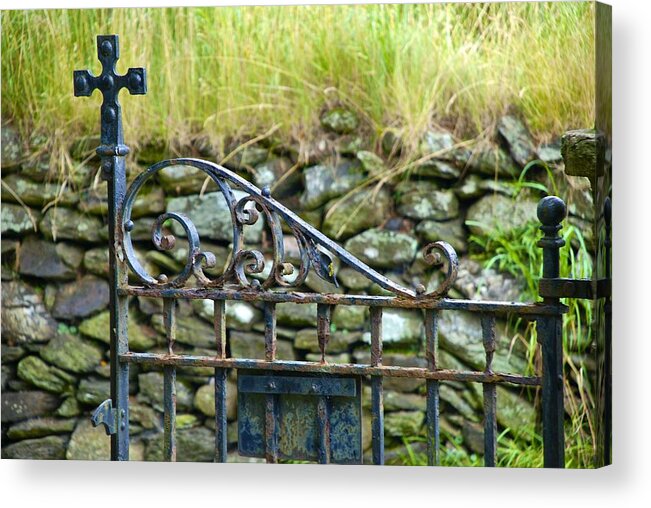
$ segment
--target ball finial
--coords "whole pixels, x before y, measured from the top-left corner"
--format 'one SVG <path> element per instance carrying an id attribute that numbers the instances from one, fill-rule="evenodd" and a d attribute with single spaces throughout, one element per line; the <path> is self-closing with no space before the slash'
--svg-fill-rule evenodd
<path id="1" fill-rule="evenodd" d="M 546 226 L 554 226 L 560 224 L 566 216 L 566 206 L 563 200 L 556 196 L 547 196 L 540 201 L 537 208 L 537 215 L 540 222 Z"/>

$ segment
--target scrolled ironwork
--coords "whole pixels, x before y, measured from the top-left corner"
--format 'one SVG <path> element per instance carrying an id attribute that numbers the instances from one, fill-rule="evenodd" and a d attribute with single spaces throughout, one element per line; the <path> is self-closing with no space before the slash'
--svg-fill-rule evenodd
<path id="1" fill-rule="evenodd" d="M 422 252 L 424 260 L 429 264 L 435 266 L 443 265 L 447 260 L 447 273 L 442 283 L 433 291 L 427 294 L 428 297 L 437 297 L 444 296 L 452 286 L 458 274 L 458 258 L 456 252 L 451 245 L 443 241 L 436 241 L 425 246 Z"/>
<path id="2" fill-rule="evenodd" d="M 319 277 L 338 286 L 334 268 L 335 258 L 363 275 L 372 282 L 400 297 L 414 299 L 431 299 L 445 296 L 456 279 L 458 264 L 456 252 L 448 243 L 440 241 L 429 244 L 423 251 L 424 260 L 431 265 L 439 265 L 447 261 L 447 273 L 437 288 L 429 292 L 422 286 L 411 289 L 392 281 L 360 260 L 338 244 L 313 227 L 271 196 L 268 189 L 259 189 L 243 178 L 223 167 L 211 162 L 192 158 L 182 158 L 162 161 L 148 168 L 134 180 L 127 192 L 120 215 L 123 237 L 122 246 L 127 264 L 141 283 L 146 287 L 162 289 L 183 287 L 193 274 L 198 286 L 208 288 L 234 287 L 242 289 L 268 289 L 273 287 L 288 288 L 301 286 L 311 270 Z M 201 170 L 216 184 L 230 211 L 232 226 L 232 252 L 222 274 L 214 278 L 209 277 L 203 269 L 216 266 L 216 259 L 213 254 L 202 250 L 197 229 L 188 216 L 177 212 L 166 212 L 155 220 L 152 230 L 152 240 L 157 250 L 173 249 L 177 241 L 174 236 L 163 231 L 163 224 L 169 220 L 177 222 L 184 230 L 188 244 L 188 254 L 181 272 L 171 279 L 164 275 L 155 277 L 148 273 L 136 257 L 131 237 L 134 224 L 131 218 L 135 199 L 145 183 L 161 170 L 174 165 L 190 166 Z M 265 272 L 267 260 L 261 251 L 245 247 L 244 228 L 255 224 L 263 217 L 270 234 L 271 248 L 270 270 Z M 299 250 L 298 267 L 286 258 L 281 220 L 287 225 L 295 239 Z M 243 198 L 237 199 L 232 188 L 245 192 Z"/>

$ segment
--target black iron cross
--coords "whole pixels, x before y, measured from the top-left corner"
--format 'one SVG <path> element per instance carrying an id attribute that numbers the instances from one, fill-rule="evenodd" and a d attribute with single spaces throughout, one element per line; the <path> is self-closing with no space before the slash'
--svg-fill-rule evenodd
<path id="1" fill-rule="evenodd" d="M 136 95 L 145 95 L 147 90 L 146 79 L 146 72 L 144 68 L 130 68 L 125 75 L 118 75 L 115 70 L 116 63 L 119 58 L 119 44 L 117 35 L 101 35 L 97 37 L 98 58 L 102 64 L 102 73 L 98 76 L 94 76 L 87 70 L 74 70 L 74 96 L 90 96 L 95 89 L 99 89 L 103 96 L 103 102 L 101 108 L 101 142 L 104 147 L 111 147 L 119 151 L 123 142 L 121 110 L 118 98 L 119 91 L 123 88 L 127 88 L 130 93 Z"/>

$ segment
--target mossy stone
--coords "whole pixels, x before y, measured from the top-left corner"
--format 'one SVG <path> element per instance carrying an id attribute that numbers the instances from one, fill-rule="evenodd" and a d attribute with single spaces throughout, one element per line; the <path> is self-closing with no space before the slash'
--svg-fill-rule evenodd
<path id="1" fill-rule="evenodd" d="M 420 222 L 416 228 L 418 235 L 427 243 L 439 241 L 444 241 L 450 244 L 458 254 L 465 253 L 468 249 L 467 238 L 462 219 L 455 219 L 448 221 L 439 221 L 427 220 Z"/>
<path id="2" fill-rule="evenodd" d="M 518 117 L 514 115 L 505 115 L 499 119 L 497 129 L 500 136 L 505 142 L 509 149 L 512 158 L 522 167 L 532 160 L 537 158 L 535 147 L 528 129 L 524 122 Z"/>
<path id="3" fill-rule="evenodd" d="M 22 242 L 18 258 L 18 272 L 23 275 L 53 280 L 70 280 L 76 277 L 76 269 L 80 264 L 83 254 L 82 250 L 70 244 L 63 243 L 55 244 L 41 239 L 31 234 Z"/>
<path id="4" fill-rule="evenodd" d="M 419 346 L 424 337 L 424 333 L 423 316 L 421 311 L 417 310 L 397 308 L 391 308 L 389 309 L 384 309 L 382 315 L 383 342 L 386 344 L 398 344 L 406 346 Z M 364 340 L 370 344 L 370 333 L 364 333 Z"/>
<path id="5" fill-rule="evenodd" d="M 0 414 L 2 422 L 14 422 L 38 416 L 42 416 L 50 414 L 56 409 L 59 403 L 59 397 L 51 393 L 33 390 L 35 391 L 9 391 L 3 392 L 1 400 L 2 406 L 2 410 Z"/>
<path id="6" fill-rule="evenodd" d="M 386 188 L 382 188 L 377 194 L 374 189 L 364 189 L 343 198 L 329 202 L 326 206 L 326 211 L 322 228 L 324 234 L 335 239 L 344 239 L 364 230 L 374 227 L 382 223 L 388 215 L 392 202 L 390 194 Z"/>
<path id="7" fill-rule="evenodd" d="M 89 419 L 80 419 L 69 441 L 65 458 L 68 460 L 90 460 L 95 461 L 110 460 L 110 436 L 107 436 L 102 426 L 97 427 L 93 427 Z"/>
<path id="8" fill-rule="evenodd" d="M 387 436 L 396 437 L 404 437 L 417 436 L 421 434 L 421 430 L 425 419 L 425 414 L 420 411 L 395 411 L 397 412 L 386 413 L 384 421 L 384 431 Z"/>
<path id="9" fill-rule="evenodd" d="M 442 221 L 456 218 L 459 214 L 459 205 L 458 200 L 453 191 L 447 190 L 441 190 L 428 182 L 406 181 L 400 183 L 396 188 L 398 207 L 397 209 L 400 214 L 410 218 L 421 220 L 428 219 Z"/>
<path id="10" fill-rule="evenodd" d="M 161 415 L 152 408 L 135 400 L 129 400 L 129 419 L 137 423 L 143 428 L 149 430 L 162 428 L 162 420 Z"/>
<path id="11" fill-rule="evenodd" d="M 55 414 L 58 416 L 66 418 L 80 415 L 81 412 L 78 401 L 74 395 L 72 395 L 64 399 L 63 403 L 56 409 Z"/>
<path id="12" fill-rule="evenodd" d="M 58 240 L 69 240 L 92 243 L 98 243 L 102 241 L 102 236 L 101 231 L 105 228 L 100 219 L 96 217 L 84 214 L 75 210 L 71 210 L 66 208 L 54 207 L 48 209 L 40 223 L 40 230 L 46 238 Z"/>
<path id="13" fill-rule="evenodd" d="M 215 451 L 215 439 L 214 432 L 203 426 L 180 429 L 177 432 L 177 462 L 213 462 Z M 145 460 L 150 461 L 163 461 L 163 442 L 162 435 L 158 435 L 149 440 L 146 447 L 145 456 Z"/>
<path id="14" fill-rule="evenodd" d="M 347 267 L 342 267 L 337 273 L 337 277 L 343 286 L 355 290 L 364 290 L 369 288 L 372 283 L 366 276 L 351 268 Z"/>
<path id="15" fill-rule="evenodd" d="M 61 436 L 46 436 L 46 437 L 35 439 L 26 439 L 6 446 L 2 448 L 2 459 L 8 459 L 48 460 L 61 460 L 66 458 L 66 438 Z"/>
<path id="16" fill-rule="evenodd" d="M 79 326 L 79 331 L 84 335 L 99 341 L 105 344 L 110 344 L 110 311 L 105 311 L 81 322 Z M 157 336 L 153 329 L 137 324 L 134 319 L 129 319 L 127 331 L 130 349 L 137 351 L 146 351 L 155 345 L 157 341 Z"/>
<path id="17" fill-rule="evenodd" d="M 139 390 L 137 398 L 140 402 L 147 403 L 158 411 L 163 412 L 163 373 L 156 371 L 154 372 L 143 373 L 138 375 L 138 382 Z M 180 411 L 189 411 L 192 407 L 194 392 L 188 383 L 177 378 L 176 391 L 177 409 Z"/>
<path id="18" fill-rule="evenodd" d="M 196 195 L 176 197 L 168 201 L 166 211 L 181 213 L 191 217 L 199 235 L 203 239 L 211 239 L 223 241 L 233 241 L 233 229 L 231 212 L 226 200 L 221 192 L 210 192 L 202 195 Z M 261 215 L 255 224 L 247 226 L 244 234 L 247 242 L 260 243 L 264 220 Z M 185 231 L 180 224 L 174 221 L 172 225 L 172 232 L 179 237 L 186 237 Z M 248 195 L 242 191 L 234 190 L 233 192 L 235 199 L 239 200 Z"/>
<path id="19" fill-rule="evenodd" d="M 215 417 L 215 388 L 213 379 L 210 383 L 202 386 L 196 391 L 194 398 L 193 406 L 206 416 Z M 237 416 L 237 384 L 228 377 L 226 389 L 226 412 L 228 421 L 233 421 Z"/>
<path id="20" fill-rule="evenodd" d="M 447 384 L 441 383 L 439 392 L 441 400 L 453 408 L 465 418 L 472 421 L 478 421 L 477 411 L 465 400 L 464 401 L 463 393 L 453 388 Z"/>
<path id="21" fill-rule="evenodd" d="M 1 325 L 3 342 L 11 346 L 22 344 L 46 342 L 56 334 L 57 328 L 57 323 L 47 311 L 41 294 L 36 292 L 32 286 L 16 281 L 14 282 L 3 282 L 2 289 Z"/>
<path id="22" fill-rule="evenodd" d="M 27 210 L 22 206 L 4 202 L 3 201 L 0 213 L 1 221 L 1 233 L 3 236 L 8 235 L 22 235 L 30 232 L 34 232 L 35 226 L 39 224 L 42 215 L 37 210 Z"/>
<path id="23" fill-rule="evenodd" d="M 289 303 L 281 303 L 276 305 L 276 316 L 278 324 L 296 327 L 315 326 L 317 315 L 317 304 L 300 304 L 288 302 Z"/>
<path id="24" fill-rule="evenodd" d="M 51 313 L 56 318 L 67 319 L 84 318 L 104 309 L 109 305 L 109 286 L 107 281 L 91 275 L 85 275 L 80 279 L 58 287 Z"/>
<path id="25" fill-rule="evenodd" d="M 83 266 L 86 271 L 104 278 L 108 278 L 109 258 L 108 248 L 94 248 L 86 251 L 83 258 Z"/>
<path id="26" fill-rule="evenodd" d="M 341 134 L 349 133 L 355 130 L 359 124 L 359 120 L 357 116 L 353 111 L 340 107 L 336 107 L 324 113 L 321 117 L 321 125 L 326 129 Z"/>
<path id="27" fill-rule="evenodd" d="M 18 203 L 21 201 L 28 206 L 41 207 L 49 203 L 56 201 L 58 207 L 67 207 L 74 206 L 78 201 L 77 194 L 65 189 L 62 191 L 61 187 L 58 183 L 52 182 L 39 183 L 18 174 L 13 174 L 2 178 L 5 185 L 2 186 L 1 197 L 3 202 L 11 202 Z M 8 191 L 9 187 L 13 192 Z M 16 195 L 20 200 L 16 199 Z"/>
<path id="28" fill-rule="evenodd" d="M 176 341 L 181 344 L 185 344 L 197 347 L 210 348 L 215 346 L 214 328 L 201 319 L 194 315 L 177 315 L 176 324 Z M 151 324 L 156 331 L 163 336 L 165 336 L 165 327 L 162 315 L 154 315 L 151 320 Z"/>
<path id="29" fill-rule="evenodd" d="M 76 383 L 76 378 L 62 370 L 49 365 L 37 356 L 29 356 L 19 361 L 17 369 L 17 373 L 20 378 L 32 384 L 37 387 L 53 393 L 71 393 Z"/>
<path id="30" fill-rule="evenodd" d="M 506 151 L 494 145 L 483 145 L 475 149 L 468 162 L 468 166 L 473 173 L 489 177 L 509 177 L 513 178 L 519 176 L 519 169 L 510 156 Z"/>
<path id="31" fill-rule="evenodd" d="M 3 123 L 0 130 L 1 134 L 1 165 L 4 173 L 5 171 L 18 167 L 25 157 L 25 148 L 18 129 L 10 123 Z"/>
<path id="32" fill-rule="evenodd" d="M 364 150 L 357 152 L 356 156 L 358 160 L 362 163 L 363 168 L 372 176 L 376 176 L 385 173 L 387 170 L 385 163 L 379 156 L 372 152 Z"/>
<path id="33" fill-rule="evenodd" d="M 77 400 L 83 404 L 90 406 L 95 407 L 102 403 L 106 399 L 110 398 L 110 383 L 108 380 L 91 378 L 91 379 L 83 378 L 80 383 L 76 394 Z"/>
<path id="34" fill-rule="evenodd" d="M 76 419 L 72 418 L 64 419 L 49 417 L 31 419 L 12 425 L 7 432 L 7 438 L 14 440 L 31 439 L 44 437 L 49 435 L 60 434 L 64 434 L 72 432 L 76 423 Z"/>
<path id="35" fill-rule="evenodd" d="M 442 312 L 439 317 L 439 343 L 440 347 L 451 353 L 474 369 L 482 371 L 485 367 L 485 353 L 482 340 L 481 318 L 478 314 L 466 312 Z M 525 353 L 523 346 L 517 340 L 511 348 L 511 340 L 506 334 L 504 322 L 498 321 L 496 327 L 496 336 L 497 348 L 493 361 L 493 370 L 497 372 L 524 372 L 526 367 L 524 359 Z"/>
<path id="36" fill-rule="evenodd" d="M 76 373 L 90 373 L 99 365 L 103 357 L 103 349 L 93 343 L 87 341 L 76 335 L 66 334 L 60 334 L 53 338 L 40 352 L 42 358 L 48 362 L 66 370 Z"/>
<path id="37" fill-rule="evenodd" d="M 265 359 L 265 346 L 264 335 L 260 333 L 232 331 L 229 340 L 231 355 L 236 358 Z M 291 343 L 284 340 L 278 340 L 276 344 L 276 358 L 283 360 L 295 360 L 295 354 L 293 349 Z"/>
<path id="38" fill-rule="evenodd" d="M 254 325 L 262 320 L 262 312 L 252 305 L 246 302 L 228 300 L 225 302 L 226 318 L 229 329 L 246 331 L 251 330 Z M 192 307 L 199 316 L 210 323 L 214 322 L 214 300 L 193 300 Z"/>
<path id="39" fill-rule="evenodd" d="M 393 268 L 397 266 L 410 264 L 414 259 L 418 245 L 417 239 L 408 234 L 404 233 L 379 229 L 376 228 L 367 230 L 351 238 L 345 243 L 345 247 L 349 252 L 374 268 Z"/>
<path id="40" fill-rule="evenodd" d="M 305 183 L 305 190 L 300 199 L 300 207 L 306 210 L 313 210 L 323 205 L 330 200 L 346 193 L 361 184 L 365 178 L 363 169 L 360 162 L 356 160 L 345 159 L 336 164 L 331 163 L 313 166 L 306 168 L 303 172 Z"/>
<path id="41" fill-rule="evenodd" d="M 330 333 L 328 344 L 326 346 L 326 351 L 330 353 L 339 353 L 347 351 L 352 344 L 360 341 L 362 336 L 361 332 L 336 331 Z M 298 331 L 295 336 L 294 345 L 296 349 L 306 350 L 315 353 L 320 352 L 316 329 L 312 328 L 307 328 Z"/>
<path id="42" fill-rule="evenodd" d="M 514 199 L 498 194 L 491 194 L 483 197 L 469 207 L 467 213 L 466 222 L 472 234 L 481 234 L 498 229 L 505 233 L 516 230 L 537 221 L 536 211 L 538 203 L 532 199 Z"/>
<path id="43" fill-rule="evenodd" d="M 465 201 L 477 198 L 486 193 L 485 189 L 481 187 L 482 179 L 477 175 L 471 174 L 466 176 L 461 183 L 453 188 L 454 193 L 460 200 Z"/>
<path id="44" fill-rule="evenodd" d="M 384 408 L 387 412 L 398 411 L 425 411 L 426 407 L 426 397 L 422 395 L 416 394 L 402 393 L 391 390 L 387 390 L 384 394 Z"/>
<path id="45" fill-rule="evenodd" d="M 363 306 L 343 305 L 335 306 L 334 312 L 332 314 L 332 324 L 339 330 L 355 330 L 363 328 L 368 318 L 369 314 L 368 307 Z"/>
<path id="46" fill-rule="evenodd" d="M 441 159 L 450 159 L 452 156 L 452 152 L 455 142 L 451 133 L 442 129 L 428 131 L 424 134 L 419 146 L 421 156 L 432 156 Z"/>

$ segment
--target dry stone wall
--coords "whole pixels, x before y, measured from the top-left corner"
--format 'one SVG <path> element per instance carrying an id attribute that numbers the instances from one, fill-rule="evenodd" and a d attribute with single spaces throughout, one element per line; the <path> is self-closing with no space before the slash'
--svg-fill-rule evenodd
<path id="1" fill-rule="evenodd" d="M 4 124 L 2 136 L 2 458 L 108 459 L 108 438 L 89 424 L 89 413 L 109 395 L 106 183 L 99 180 L 93 152 L 97 138 L 77 139 L 71 146 L 72 167 L 62 180 L 37 139 L 22 139 L 11 124 Z M 429 131 L 420 143 L 418 163 L 396 181 L 380 188 L 361 184 L 385 172 L 400 153 L 400 137 L 391 132 L 384 136 L 376 151 L 357 132 L 360 124 L 355 114 L 339 107 L 323 115 L 323 135 L 301 151 L 282 146 L 252 145 L 232 156 L 225 165 L 262 187 L 271 185 L 274 196 L 371 266 L 406 285 L 437 282 L 419 256 L 420 249 L 430 241 L 447 240 L 460 254 L 460 273 L 451 296 L 468 298 L 519 300 L 523 290 L 522 280 L 483 267 L 473 258 L 469 235 L 481 233 L 482 227 L 516 228 L 535 220 L 536 195 L 515 195 L 512 183 L 529 160 L 541 157 L 554 166 L 561 160 L 557 144 L 535 146 L 524 125 L 515 115 L 502 118 L 493 141 L 465 145 L 444 130 Z M 220 192 L 193 168 L 175 165 L 160 173 L 157 184 L 146 189 L 134 206 L 136 249 L 151 274 L 177 271 L 186 257 L 182 240 L 172 252 L 157 252 L 151 244 L 150 229 L 155 217 L 166 211 L 186 212 L 197 226 L 205 250 L 214 252 L 221 267 L 229 254 L 230 217 Z M 214 441 L 214 394 L 211 368 L 181 368 L 178 374 L 178 460 L 212 461 Z M 134 365 L 131 369 L 131 457 L 137 460 L 160 460 L 162 456 L 162 374 Z M 406 453 L 403 439 L 423 436 L 425 397 L 422 379 L 386 379 L 385 390 L 387 462 L 400 462 Z M 442 432 L 472 452 L 481 454 L 481 388 L 446 382 L 441 387 Z M 440 367 L 483 369 L 484 358 L 478 317 L 461 313 L 442 313 L 440 325 Z M 423 318 L 419 311 L 392 309 L 384 312 L 385 365 L 425 366 Z M 318 360 L 315 305 L 279 304 L 277 309 L 279 359 Z M 327 361 L 370 363 L 368 308 L 339 306 L 334 313 Z M 235 357 L 264 357 L 262 312 L 258 306 L 243 302 L 227 302 L 228 352 Z M 186 353 L 213 354 L 212 301 L 180 302 L 176 350 Z M 164 351 L 164 333 L 161 301 L 139 298 L 130 301 L 129 341 L 134 351 Z M 500 386 L 498 424 L 517 433 L 537 420 L 531 395 Z M 347 267 L 337 266 L 338 287 L 310 275 L 305 290 L 381 294 L 383 290 Z M 522 372 L 526 366 L 524 347 L 512 341 L 503 322 L 494 367 L 499 371 Z M 128 169 L 132 179 L 145 165 L 166 156 L 155 144 L 136 151 Z M 228 391 L 229 446 L 236 446 L 236 373 L 230 373 Z M 219 160 L 216 150 L 203 138 L 197 138 L 184 154 Z M 262 225 L 247 230 L 247 241 L 264 248 L 267 236 Z M 588 221 L 588 203 L 572 210 L 574 221 Z M 288 236 L 285 247 L 289 255 L 297 254 L 297 247 Z M 371 442 L 367 417 L 364 437 L 367 454 Z M 364 414 L 369 415 L 367 388 Z M 417 450 L 425 444 L 417 440 L 412 446 Z"/>

